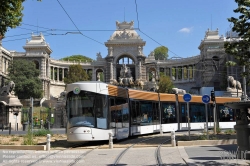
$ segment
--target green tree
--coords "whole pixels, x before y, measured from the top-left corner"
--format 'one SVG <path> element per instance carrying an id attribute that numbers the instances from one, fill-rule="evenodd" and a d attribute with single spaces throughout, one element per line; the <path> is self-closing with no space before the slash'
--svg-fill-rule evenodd
<path id="1" fill-rule="evenodd" d="M 250 1 L 242 0 L 235 0 L 235 1 L 238 5 L 237 9 L 234 10 L 234 12 L 239 14 L 238 18 L 233 17 L 229 18 L 228 19 L 229 22 L 233 23 L 233 26 L 232 31 L 236 32 L 241 38 L 241 40 L 234 41 L 230 42 L 226 42 L 224 45 L 226 53 L 233 55 L 237 61 L 238 65 L 243 66 L 244 66 L 249 69 L 249 67 L 250 61 L 249 63 L 250 53 L 249 49 L 250 47 Z M 243 76 L 247 76 L 249 72 L 245 72 L 244 71 Z M 248 71 L 250 70 L 245 70 Z"/>
<path id="2" fill-rule="evenodd" d="M 69 61 L 84 62 L 92 62 L 93 60 L 92 59 L 82 55 L 71 55 L 73 56 L 68 56 L 64 58 L 60 59 L 62 60 L 65 61 Z"/>
<path id="3" fill-rule="evenodd" d="M 21 99 L 29 99 L 30 97 L 37 98 L 41 98 L 43 93 L 42 86 L 42 82 L 39 78 L 39 73 L 41 72 L 37 69 L 36 68 L 35 63 L 32 62 L 27 60 L 13 60 L 12 63 L 10 63 L 8 70 L 8 76 L 10 79 L 10 80 L 14 81 L 15 85 L 15 90 L 14 88 L 15 95 L 16 95 Z"/>
<path id="4" fill-rule="evenodd" d="M 172 92 L 172 88 L 174 88 L 173 82 L 172 81 L 170 77 L 169 76 L 161 75 L 160 78 L 160 80 L 158 84 L 159 88 L 158 91 L 161 93 L 170 93 Z"/>
<path id="5" fill-rule="evenodd" d="M 88 75 L 82 67 L 82 66 L 78 64 L 76 65 L 70 65 L 69 67 L 69 71 L 67 75 L 68 76 L 64 78 L 65 85 L 66 84 L 68 84 L 73 83 L 79 81 L 87 81 L 89 79 L 88 76 Z"/>
<path id="6" fill-rule="evenodd" d="M 1 0 L 0 7 L 0 36 L 4 36 L 8 29 L 9 28 L 14 28 L 18 26 L 19 26 L 22 21 L 23 14 L 22 13 L 23 8 L 22 3 L 26 0 Z M 42 0 L 37 0 L 40 1 Z"/>
<path id="7" fill-rule="evenodd" d="M 161 46 L 154 49 L 154 51 L 155 59 L 157 60 L 160 59 L 158 60 L 163 60 L 168 58 L 168 48 L 164 46 Z"/>

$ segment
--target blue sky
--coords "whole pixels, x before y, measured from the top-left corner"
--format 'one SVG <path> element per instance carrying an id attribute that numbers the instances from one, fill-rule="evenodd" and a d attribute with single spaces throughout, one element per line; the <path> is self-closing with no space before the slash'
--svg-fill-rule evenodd
<path id="1" fill-rule="evenodd" d="M 18 52 L 24 52 L 23 46 L 25 45 L 26 39 L 30 39 L 32 31 L 35 34 L 42 32 L 44 34 L 46 41 L 50 46 L 53 52 L 50 56 L 54 59 L 59 59 L 68 56 L 78 54 L 84 55 L 96 60 L 96 53 L 101 52 L 102 57 L 106 57 L 108 51 L 104 44 L 110 37 L 116 29 L 115 21 L 123 22 L 124 20 L 128 22 L 134 20 L 134 28 L 139 28 L 143 33 L 137 31 L 140 36 L 146 43 L 143 51 L 146 56 L 157 47 L 162 45 L 169 48 L 169 57 L 179 56 L 184 58 L 201 54 L 198 48 L 200 43 L 203 39 L 208 28 L 214 30 L 219 29 L 219 34 L 224 35 L 229 29 L 230 24 L 226 19 L 237 15 L 232 11 L 238 7 L 234 0 L 42 0 L 42 3 L 35 0 L 27 0 L 23 3 L 24 7 L 23 13 L 24 15 L 22 25 L 14 29 L 9 29 L 4 38 L 2 43 L 5 48 L 9 50 L 14 50 Z M 63 35 L 69 32 L 76 32 L 77 28 L 81 31 L 83 35 L 77 34 L 71 34 Z"/>

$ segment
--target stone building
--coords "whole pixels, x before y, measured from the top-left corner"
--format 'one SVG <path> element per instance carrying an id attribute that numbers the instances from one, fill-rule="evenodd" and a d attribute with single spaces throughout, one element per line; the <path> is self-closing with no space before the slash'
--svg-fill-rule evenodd
<path id="1" fill-rule="evenodd" d="M 49 99 L 53 97 L 57 98 L 64 89 L 65 87 L 63 80 L 67 74 L 69 66 L 75 64 L 80 64 L 83 68 L 85 70 L 92 73 L 92 80 L 95 81 L 99 79 L 99 74 L 103 73 L 104 78 L 103 82 L 115 84 L 120 82 L 126 84 L 126 80 L 121 76 L 124 65 L 129 71 L 131 79 L 140 83 L 143 87 L 143 89 L 148 90 L 155 86 L 161 71 L 172 78 L 174 84 L 177 88 L 184 89 L 188 92 L 198 94 L 201 87 L 214 87 L 215 90 L 226 90 L 226 79 L 228 75 L 235 74 L 233 68 L 229 69 L 225 67 L 225 62 L 230 60 L 230 56 L 227 55 L 224 50 L 224 42 L 228 40 L 227 38 L 219 35 L 218 29 L 214 31 L 208 29 L 205 33 L 205 36 L 198 47 L 200 50 L 200 55 L 187 58 L 180 58 L 176 57 L 171 59 L 159 60 L 155 60 L 153 52 L 146 56 L 143 51 L 146 41 L 142 40 L 133 27 L 134 23 L 133 21 L 130 22 L 116 22 L 116 27 L 117 29 L 105 43 L 107 50 L 107 56 L 102 57 L 101 53 L 97 53 L 97 58 L 92 62 L 74 62 L 55 60 L 50 57 L 52 50 L 42 34 L 38 35 L 32 35 L 30 40 L 28 40 L 24 46 L 25 52 L 10 52 L 0 45 L 0 77 L 2 87 L 7 73 L 8 63 L 14 59 L 18 59 L 23 58 L 34 62 L 40 71 L 40 77 L 43 82 L 44 99 Z M 155 78 L 151 79 L 153 75 Z"/>

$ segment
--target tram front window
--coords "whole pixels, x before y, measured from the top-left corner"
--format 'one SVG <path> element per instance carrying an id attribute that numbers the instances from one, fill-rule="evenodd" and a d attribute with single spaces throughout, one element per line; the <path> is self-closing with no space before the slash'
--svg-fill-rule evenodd
<path id="1" fill-rule="evenodd" d="M 69 127 L 75 127 L 84 126 L 91 127 L 95 127 L 95 116 L 93 111 L 94 95 L 90 93 L 82 92 L 78 94 L 70 93 L 69 93 L 67 97 L 67 106 L 69 122 Z"/>

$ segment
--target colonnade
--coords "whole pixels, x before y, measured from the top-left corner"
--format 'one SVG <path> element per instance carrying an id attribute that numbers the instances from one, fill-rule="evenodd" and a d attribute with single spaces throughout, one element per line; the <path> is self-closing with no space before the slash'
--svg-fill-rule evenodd
<path id="1" fill-rule="evenodd" d="M 68 67 L 62 67 L 54 66 L 50 66 L 51 72 L 50 80 L 51 79 L 53 81 L 59 82 L 63 82 L 64 78 L 67 77 L 68 71 L 69 71 Z M 86 73 L 90 72 L 88 71 L 93 69 L 91 69 L 84 69 Z"/>
<path id="2" fill-rule="evenodd" d="M 164 68 L 160 67 L 161 72 L 162 70 L 162 68 L 165 75 L 170 76 L 173 80 L 174 81 L 187 81 L 194 80 L 195 69 L 195 65 L 187 65 L 183 66 L 175 66 Z"/>

